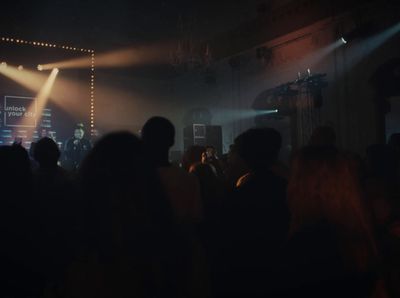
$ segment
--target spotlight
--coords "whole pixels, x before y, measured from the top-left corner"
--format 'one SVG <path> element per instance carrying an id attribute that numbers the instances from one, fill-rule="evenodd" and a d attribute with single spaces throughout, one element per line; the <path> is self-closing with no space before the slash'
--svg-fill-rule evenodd
<path id="1" fill-rule="evenodd" d="M 378 27 L 375 23 L 371 21 L 371 22 L 360 24 L 355 27 L 351 30 L 343 33 L 343 35 L 341 35 L 340 41 L 344 44 L 351 43 L 356 40 L 369 38 L 375 34 Z"/>
<path id="2" fill-rule="evenodd" d="M 22 71 L 24 68 L 22 65 L 19 65 L 18 68 L 18 70 Z"/>
<path id="3" fill-rule="evenodd" d="M 258 113 L 260 115 L 266 115 L 275 114 L 279 112 L 279 110 L 277 109 L 269 109 L 267 110 L 263 110 Z"/>
<path id="4" fill-rule="evenodd" d="M 43 66 L 39 64 L 37 67 L 38 70 L 41 71 L 43 70 Z"/>

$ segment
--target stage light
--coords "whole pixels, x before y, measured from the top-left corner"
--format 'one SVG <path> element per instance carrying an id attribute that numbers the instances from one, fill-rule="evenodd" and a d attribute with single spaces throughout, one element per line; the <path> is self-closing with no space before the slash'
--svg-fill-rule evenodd
<path id="1" fill-rule="evenodd" d="M 25 70 L 22 65 L 15 67 L 9 66 L 3 61 L 0 65 L 1 73 L 6 76 L 25 86 L 29 89 L 35 91 L 39 90 L 42 85 L 45 76 L 26 70 L 22 74 L 21 70 Z M 35 46 L 59 48 L 66 50 L 87 52 L 92 54 L 91 63 L 85 64 L 91 71 L 92 78 L 91 81 L 91 113 L 94 113 L 94 72 L 95 68 L 94 57 L 95 50 L 72 47 L 64 45 L 58 45 L 44 42 L 24 40 L 17 38 L 0 37 L 2 42 L 7 42 L 23 44 L 27 44 Z M 54 81 L 59 71 L 60 66 L 55 64 L 49 65 L 45 65 L 39 64 L 36 68 L 40 71 L 51 69 L 52 72 L 46 85 L 51 89 L 50 83 L 54 84 Z M 43 95 L 47 94 L 46 88 L 41 90 Z M 91 126 L 94 127 L 94 114 L 91 122 Z M 55 95 L 52 96 L 59 97 L 60 92 Z M 62 64 L 61 67 L 65 68 Z M 71 84 L 70 82 L 66 84 Z M 91 57 L 87 57 L 86 59 Z"/>
<path id="2" fill-rule="evenodd" d="M 55 64 L 56 63 L 43 65 L 43 64 L 37 65 L 37 71 L 52 70 L 51 79 L 54 83 L 55 76 L 59 73 L 59 68 L 70 68 L 70 65 L 78 63 L 77 67 L 81 66 L 88 67 L 91 71 L 90 91 L 91 111 L 94 115 L 94 82 L 95 60 L 94 56 L 96 52 L 92 49 L 88 49 L 73 47 L 65 45 L 58 45 L 46 42 L 34 41 L 29 41 L 16 38 L 0 37 L 2 42 L 9 42 L 19 44 L 27 44 L 42 47 L 46 47 L 61 48 L 65 50 L 87 52 L 85 53 L 90 53 L 91 57 L 85 57 L 74 59 L 78 61 L 71 61 L 72 63 L 67 62 Z M 32 90 L 38 90 L 37 86 L 43 75 L 35 74 L 27 70 L 22 73 L 20 72 L 24 69 L 22 65 L 15 67 L 8 67 L 5 62 L 0 64 L 1 73 L 27 87 Z M 94 127 L 94 116 L 90 124 Z M 33 80 L 27 78 L 35 78 Z"/>
<path id="3" fill-rule="evenodd" d="M 50 98 L 51 93 L 57 76 L 58 71 L 57 69 L 53 69 L 50 74 L 41 87 L 36 97 L 35 105 L 39 115 L 37 119 L 37 122 L 41 123 L 41 117 L 43 114 L 43 110 L 46 106 L 47 103 Z"/>
<path id="4" fill-rule="evenodd" d="M 274 114 L 279 112 L 279 111 L 278 109 L 274 109 L 272 110 L 264 110 L 259 113 L 259 114 L 263 115 Z"/>
<path id="5" fill-rule="evenodd" d="M 36 71 L 31 71 L 28 69 L 24 69 L 24 71 L 20 71 L 17 67 L 13 67 L 12 65 L 8 65 L 7 67 L 1 68 L 1 74 L 30 90 L 30 91 L 37 92 L 39 91 L 43 84 L 46 79 L 46 76 L 40 73 L 40 74 Z"/>
<path id="6" fill-rule="evenodd" d="M 340 39 L 343 44 L 347 44 L 347 40 L 343 37 L 340 38 L 342 39 Z"/>

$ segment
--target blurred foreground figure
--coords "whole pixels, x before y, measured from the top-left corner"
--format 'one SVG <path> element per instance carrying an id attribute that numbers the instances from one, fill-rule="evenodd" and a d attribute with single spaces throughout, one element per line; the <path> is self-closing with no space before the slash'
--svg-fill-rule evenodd
<path id="1" fill-rule="evenodd" d="M 216 259 L 218 271 L 216 283 L 218 295 L 222 297 L 263 297 L 271 293 L 271 288 L 274 284 L 273 278 L 276 274 L 280 252 L 286 238 L 289 222 L 288 210 L 286 204 L 286 180 L 274 173 L 273 168 L 277 163 L 282 140 L 279 132 L 271 128 L 259 128 L 247 130 L 235 139 L 231 154 L 231 161 L 244 164 L 248 172 L 240 178 L 236 188 L 223 205 L 220 221 L 220 234 L 214 238 L 219 239 L 219 254 Z"/>
<path id="2" fill-rule="evenodd" d="M 157 174 L 146 162 L 140 140 L 129 132 L 118 132 L 107 135 L 99 140 L 82 164 L 80 170 L 82 197 L 85 208 L 83 227 L 82 243 L 75 261 L 69 267 L 64 285 L 65 297 L 100 298 L 123 297 L 179 297 L 179 286 L 176 271 L 173 265 L 177 258 L 175 251 L 176 238 L 174 233 L 172 212 L 158 179 Z"/>
<path id="3" fill-rule="evenodd" d="M 282 261 L 283 270 L 280 295 L 284 297 L 384 297 L 386 296 L 371 296 L 377 291 L 379 278 L 377 251 L 372 228 L 364 204 L 355 162 L 348 157 L 340 153 L 332 146 L 305 147 L 294 157 L 288 188 L 288 201 L 291 217 L 289 238 Z"/>
<path id="4" fill-rule="evenodd" d="M 175 139 L 175 129 L 173 125 L 168 119 L 161 117 L 152 117 L 144 125 L 142 131 L 142 138 L 146 152 L 147 157 L 152 166 L 156 167 L 160 177 L 161 181 L 174 210 L 177 221 L 192 222 L 199 222 L 202 218 L 202 211 L 199 184 L 196 178 L 179 168 L 172 166 L 169 160 L 169 150 L 174 145 Z"/>
<path id="5" fill-rule="evenodd" d="M 1 237 L 0 254 L 0 283 L 1 297 L 39 297 L 42 292 L 44 285 L 44 278 L 41 272 L 41 263 L 38 256 L 37 242 L 36 235 L 38 229 L 37 222 L 37 215 L 35 211 L 35 199 L 33 193 L 33 180 L 30 161 L 27 151 L 21 145 L 14 145 L 12 146 L 0 146 L 0 178 L 2 189 L 0 204 L 0 233 Z"/>
<path id="6" fill-rule="evenodd" d="M 203 211 L 200 193 L 200 188 L 198 179 L 193 175 L 180 168 L 171 165 L 169 161 L 169 149 L 173 146 L 175 137 L 175 129 L 172 123 L 168 119 L 161 117 L 152 117 L 145 124 L 142 129 L 142 139 L 147 159 L 152 167 L 157 171 L 163 189 L 173 210 L 175 227 L 177 232 L 179 246 L 176 251 L 179 256 L 179 261 L 174 265 L 179 274 L 179 282 L 181 286 L 182 294 L 188 297 L 207 297 L 208 294 L 206 276 L 206 263 L 204 249 L 199 236 L 199 229 L 203 221 Z"/>

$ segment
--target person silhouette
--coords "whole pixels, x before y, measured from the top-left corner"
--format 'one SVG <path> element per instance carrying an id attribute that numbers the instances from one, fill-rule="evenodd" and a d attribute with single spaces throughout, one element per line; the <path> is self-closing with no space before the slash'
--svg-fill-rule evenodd
<path id="1" fill-rule="evenodd" d="M 74 131 L 74 136 L 66 142 L 64 151 L 66 164 L 65 167 L 71 170 L 76 170 L 79 166 L 83 159 L 91 149 L 92 147 L 90 140 L 84 138 L 85 133 L 83 124 L 78 124 Z"/>
<path id="2" fill-rule="evenodd" d="M 174 145 L 175 133 L 174 125 L 166 118 L 156 116 L 149 119 L 143 127 L 141 136 L 149 162 L 156 168 L 160 176 L 160 178 L 173 207 L 176 217 L 180 221 L 184 221 L 197 222 L 201 220 L 202 216 L 202 210 L 199 183 L 196 177 L 177 167 L 172 166 L 169 161 L 169 150 Z"/>

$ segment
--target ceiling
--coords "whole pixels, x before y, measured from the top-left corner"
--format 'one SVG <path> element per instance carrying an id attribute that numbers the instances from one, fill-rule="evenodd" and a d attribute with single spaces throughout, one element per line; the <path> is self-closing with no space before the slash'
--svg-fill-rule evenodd
<path id="1" fill-rule="evenodd" d="M 85 0 L 75 0 L 29 1 L 16 0 L 12 1 L 4 1 L 0 22 L 1 26 L 0 33 L 6 36 L 68 44 L 101 50 L 111 49 L 120 46 L 168 40 L 181 37 L 182 29 L 190 32 L 194 37 L 204 39 L 238 25 L 242 21 L 253 17 L 256 13 L 260 0 L 213 0 L 191 0 L 115 0 L 111 1 Z"/>

